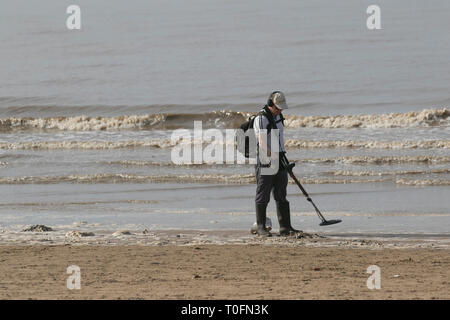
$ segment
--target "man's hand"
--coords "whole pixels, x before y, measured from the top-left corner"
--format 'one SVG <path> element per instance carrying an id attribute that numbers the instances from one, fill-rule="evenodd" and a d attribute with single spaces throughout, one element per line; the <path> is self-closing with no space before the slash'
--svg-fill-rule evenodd
<path id="1" fill-rule="evenodd" d="M 285 152 L 281 152 L 280 155 L 280 163 L 283 167 L 285 169 L 289 172 L 292 171 L 293 167 L 295 167 L 295 162 L 290 163 L 286 156 L 285 157 Z"/>
<path id="2" fill-rule="evenodd" d="M 295 163 L 294 162 L 292 163 L 287 163 L 287 166 L 286 164 L 285 168 L 288 172 L 292 171 L 293 167 L 295 167 Z"/>

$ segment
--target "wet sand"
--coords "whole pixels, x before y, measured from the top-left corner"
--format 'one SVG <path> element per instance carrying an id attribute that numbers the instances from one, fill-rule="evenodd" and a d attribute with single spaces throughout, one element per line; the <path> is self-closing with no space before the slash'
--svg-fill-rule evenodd
<path id="1" fill-rule="evenodd" d="M 194 240 L 195 233 L 181 234 L 174 231 L 161 233 L 159 243 L 137 245 L 135 239 L 123 236 L 118 239 L 128 239 L 104 245 L 83 242 L 61 243 L 52 246 L 47 243 L 28 245 L 1 242 L 0 249 L 0 299 L 7 299 L 450 299 L 450 253 L 448 242 L 434 239 L 423 240 L 411 239 L 398 240 L 323 238 L 315 236 L 298 239 L 274 237 L 266 240 L 247 236 L 234 244 L 235 236 L 226 241 Z M 65 272 L 70 264 L 79 266 L 81 273 L 81 290 L 67 290 L 66 282 L 69 275 Z M 378 265 L 381 271 L 381 289 L 368 289 L 366 283 L 370 275 L 366 272 L 369 265 Z"/>

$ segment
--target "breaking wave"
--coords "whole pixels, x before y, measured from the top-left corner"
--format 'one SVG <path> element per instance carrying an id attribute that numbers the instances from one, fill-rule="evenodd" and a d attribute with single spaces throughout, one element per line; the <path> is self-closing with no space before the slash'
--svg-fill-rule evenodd
<path id="1" fill-rule="evenodd" d="M 325 163 L 348 164 L 362 164 L 360 165 L 373 164 L 380 165 L 389 164 L 415 163 L 422 164 L 435 164 L 450 163 L 450 157 L 428 156 L 386 156 L 382 157 L 370 156 L 345 156 L 347 157 L 329 158 L 319 158 L 301 159 L 295 160 L 296 162 L 311 163 Z"/>
<path id="2" fill-rule="evenodd" d="M 448 149 L 450 148 L 450 140 L 433 140 L 411 141 L 378 141 L 374 140 L 366 141 L 342 140 L 305 140 L 287 139 L 285 143 L 286 148 L 356 148 L 379 149 L 431 149 L 435 148 Z"/>
<path id="3" fill-rule="evenodd" d="M 397 181 L 396 179 L 396 184 L 400 185 L 413 186 L 450 186 L 450 180 L 434 179 L 415 180 L 403 179 L 398 179 Z"/>
<path id="4" fill-rule="evenodd" d="M 425 109 L 421 111 L 417 111 L 404 113 L 396 113 L 373 115 L 355 115 L 333 116 L 309 116 L 305 117 L 299 116 L 292 116 L 287 119 L 287 126 L 295 128 L 305 127 L 326 128 L 400 128 L 409 127 L 449 125 L 450 110 L 446 108 L 438 109 Z"/>
<path id="5" fill-rule="evenodd" d="M 172 130 L 181 128 L 192 129 L 194 121 L 202 121 L 203 128 L 238 128 L 252 113 L 221 110 L 202 114 L 177 113 L 169 114 L 127 115 L 113 117 L 91 116 L 67 116 L 40 118 L 22 117 L 0 118 L 0 130 L 4 131 L 19 130 L 48 130 L 81 131 L 116 130 Z M 398 113 L 367 115 L 316 116 L 306 116 L 286 115 L 286 127 L 291 128 L 300 128 L 304 127 L 317 128 L 396 128 L 442 126 L 449 125 L 450 110 L 445 108 L 425 109 L 421 111 L 415 111 L 404 113 Z"/>
<path id="6" fill-rule="evenodd" d="M 256 182 L 254 174 L 242 175 L 205 174 L 201 175 L 143 175 L 123 174 L 117 173 L 115 174 L 104 174 L 82 175 L 54 176 L 36 176 L 14 177 L 4 177 L 0 178 L 0 184 L 30 184 L 35 183 L 46 184 L 66 182 L 73 183 L 163 183 L 167 182 L 180 183 L 221 183 L 244 184 Z"/>
<path id="7" fill-rule="evenodd" d="M 199 167 L 207 165 L 236 165 L 238 161 L 235 161 L 231 164 L 225 164 L 222 162 L 214 162 L 192 163 L 184 163 L 162 162 L 152 161 L 138 160 L 118 160 L 114 161 L 101 161 L 100 163 L 108 165 L 134 166 L 146 166 L 169 167 L 184 167 L 182 166 L 191 167 Z"/>
<path id="8" fill-rule="evenodd" d="M 35 184 L 76 183 L 139 183 L 202 183 L 225 184 L 253 184 L 256 182 L 254 174 L 236 174 L 232 175 L 220 174 L 180 175 L 156 175 L 152 176 L 148 175 L 116 174 L 94 174 L 92 175 L 45 176 L 6 177 L 0 177 L 0 184 Z M 401 185 L 416 186 L 445 186 L 450 185 L 450 180 L 436 179 L 413 180 L 403 179 L 394 180 L 388 177 L 365 179 L 333 178 L 322 178 L 306 177 L 300 179 L 303 184 L 338 184 L 361 183 L 378 183 L 389 182 Z M 294 183 L 292 180 L 288 183 Z"/>
<path id="9" fill-rule="evenodd" d="M 113 141 L 34 141 L 12 142 L 0 142 L 0 149 L 11 150 L 15 149 L 34 150 L 78 149 L 95 150 L 111 149 L 132 148 L 170 148 L 179 145 L 186 145 L 191 143 L 181 138 L 173 141 L 168 138 L 157 138 L 159 139 L 143 140 Z M 374 140 L 366 141 L 342 140 L 312 140 L 286 139 L 285 144 L 286 149 L 303 148 L 348 148 L 383 149 L 450 149 L 450 140 L 433 140 L 411 141 L 378 141 Z M 234 140 L 225 143 L 235 145 Z M 205 146 L 209 143 L 204 143 Z"/>
<path id="10" fill-rule="evenodd" d="M 415 170 L 393 171 L 378 172 L 376 171 L 360 171 L 338 170 L 330 172 L 326 172 L 325 174 L 336 176 L 360 176 L 358 177 L 367 176 L 386 176 L 409 175 L 414 175 L 437 174 L 450 174 L 450 169 L 435 169 L 431 170 Z"/>
<path id="11" fill-rule="evenodd" d="M 146 147 L 163 148 L 168 148 L 177 145 L 178 142 L 172 143 L 170 139 L 155 139 L 151 140 L 140 140 L 118 141 L 44 141 L 22 142 L 0 142 L 0 149 L 8 149 L 41 150 L 73 149 L 99 150 L 106 149 L 136 148 Z"/>
<path id="12" fill-rule="evenodd" d="M 58 202 L 28 202 L 22 203 L 18 202 L 8 203 L 0 203 L 0 207 L 28 206 L 29 207 L 50 207 L 61 206 L 84 205 L 108 204 L 116 203 L 119 204 L 154 204 L 160 202 L 157 200 L 138 200 L 132 199 L 134 200 L 119 200 L 97 201 L 80 201 Z"/>
<path id="13" fill-rule="evenodd" d="M 243 112 L 218 111 L 201 114 L 160 114 L 138 115 L 126 115 L 115 117 L 101 117 L 85 116 L 34 118 L 19 118 L 13 117 L 0 119 L 0 130 L 6 131 L 11 130 L 52 130 L 75 131 L 125 130 L 172 130 L 181 128 L 192 129 L 195 121 L 202 121 L 202 128 L 237 128 L 252 114 Z"/>
<path id="14" fill-rule="evenodd" d="M 388 165 L 409 163 L 420 164 L 441 164 L 450 162 L 450 157 L 428 156 L 387 156 L 383 157 L 367 156 L 346 156 L 348 157 L 328 158 L 290 159 L 291 161 L 299 163 L 321 163 L 326 164 L 331 163 L 335 164 L 374 165 Z M 141 160 L 116 160 L 114 161 L 100 161 L 100 163 L 108 165 L 135 166 L 149 166 L 172 167 L 184 166 L 195 167 L 211 165 L 234 165 L 238 164 L 236 160 L 232 164 L 220 162 L 204 162 L 199 164 L 189 163 L 181 164 L 169 162 L 164 162 Z"/>

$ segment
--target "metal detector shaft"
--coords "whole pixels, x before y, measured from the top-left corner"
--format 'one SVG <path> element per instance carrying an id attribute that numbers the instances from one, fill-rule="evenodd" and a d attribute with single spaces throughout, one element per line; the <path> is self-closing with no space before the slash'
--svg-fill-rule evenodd
<path id="1" fill-rule="evenodd" d="M 307 192 L 306 191 L 295 176 L 292 171 L 292 169 L 288 170 L 288 172 L 291 177 L 296 183 L 309 202 L 311 202 L 311 203 L 315 209 L 316 212 L 319 216 L 322 221 L 326 221 L 326 220 L 323 216 L 320 211 L 314 203 Z"/>
<path id="2" fill-rule="evenodd" d="M 314 203 L 307 192 L 295 176 L 292 170 L 294 164 L 291 165 L 288 160 L 284 153 L 282 159 L 282 164 L 287 170 L 290 176 L 295 182 L 301 190 L 304 195 L 307 199 L 313 206 L 320 219 L 322 220 L 322 224 L 320 225 L 325 225 L 337 223 L 342 222 L 339 220 L 333 220 L 327 221 L 323 216 L 320 211 Z"/>

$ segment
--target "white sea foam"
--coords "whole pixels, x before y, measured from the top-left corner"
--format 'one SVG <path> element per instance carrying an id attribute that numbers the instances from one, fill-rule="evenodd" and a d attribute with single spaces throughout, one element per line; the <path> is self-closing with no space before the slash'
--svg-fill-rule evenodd
<path id="1" fill-rule="evenodd" d="M 0 130 L 53 130 L 76 131 L 120 130 L 145 129 L 165 129 L 192 128 L 195 120 L 202 121 L 204 128 L 238 128 L 240 124 L 246 120 L 250 114 L 245 112 L 234 112 L 225 110 L 201 114 L 160 114 L 138 115 L 126 115 L 115 117 L 95 117 L 82 115 L 78 116 L 68 117 L 26 118 L 12 117 L 0 119 Z M 438 109 L 427 109 L 403 113 L 398 113 L 367 115 L 314 116 L 304 116 L 286 115 L 285 125 L 289 128 L 299 128 L 303 127 L 318 128 L 398 128 L 416 127 L 449 126 L 450 109 L 444 108 Z"/>
<path id="2" fill-rule="evenodd" d="M 304 127 L 327 128 L 385 128 L 431 126 L 449 125 L 450 110 L 446 108 L 438 109 L 426 109 L 421 111 L 417 111 L 404 113 L 396 113 L 373 115 L 354 115 L 332 116 L 291 116 L 286 118 L 286 123 L 287 127 L 296 128 Z"/>
<path id="3" fill-rule="evenodd" d="M 45 150 L 68 149 L 78 149 L 95 150 L 110 149 L 133 148 L 143 148 L 147 147 L 164 148 L 169 148 L 175 146 L 178 142 L 173 142 L 169 139 L 154 139 L 152 140 L 140 140 L 118 141 L 44 141 L 22 142 L 0 142 L 0 149 L 4 149 L 8 150 L 13 149 L 36 150 Z"/>
<path id="4" fill-rule="evenodd" d="M 95 150 L 110 149 L 133 148 L 146 148 L 150 147 L 157 148 L 171 148 L 177 145 L 187 145 L 195 141 L 189 142 L 184 139 L 173 140 L 166 138 L 156 138 L 158 139 L 144 140 L 112 141 L 38 141 L 4 142 L 0 142 L 0 149 L 10 150 L 14 149 L 35 150 L 79 149 Z M 372 140 L 368 141 L 348 140 L 310 140 L 288 139 L 284 143 L 287 149 L 304 148 L 354 148 L 377 149 L 450 149 L 450 140 L 433 140 L 411 141 L 380 141 Z M 234 141 L 227 141 L 224 143 L 234 145 Z M 209 143 L 202 143 L 205 146 Z"/>
<path id="5" fill-rule="evenodd" d="M 351 156 L 332 158 L 319 158 L 299 159 L 294 161 L 306 163 L 320 163 L 353 164 L 359 164 L 363 165 L 370 164 L 382 165 L 387 164 L 415 163 L 422 164 L 435 164 L 446 163 L 450 162 L 450 157 L 428 156 L 377 156 Z"/>
<path id="6" fill-rule="evenodd" d="M 450 174 L 450 169 L 433 169 L 431 170 L 413 170 L 391 171 L 378 172 L 376 171 L 358 171 L 342 170 L 338 170 L 325 173 L 334 176 L 357 176 L 361 177 L 366 176 L 386 176 L 409 175 L 414 175 L 437 174 Z"/>
<path id="7" fill-rule="evenodd" d="M 240 175 L 210 174 L 192 175 L 139 175 L 115 173 L 116 174 L 103 174 L 81 175 L 53 176 L 34 176 L 12 177 L 0 177 L 0 184 L 21 184 L 40 183 L 44 184 L 65 182 L 74 183 L 159 183 L 169 182 L 182 183 L 222 183 L 243 184 L 256 182 L 254 174 Z"/>
<path id="8" fill-rule="evenodd" d="M 229 184 L 252 184 L 256 182 L 254 174 L 211 174 L 189 175 L 144 175 L 122 174 L 94 174 L 92 175 L 45 176 L 4 177 L 0 177 L 0 184 L 28 184 L 37 183 L 41 184 L 64 183 L 169 183 L 206 183 Z M 307 184 L 338 184 L 361 183 L 371 183 L 390 182 L 402 185 L 450 185 L 450 180 L 442 179 L 431 179 L 411 180 L 401 179 L 393 180 L 393 177 L 381 176 L 377 178 L 327 178 L 299 177 L 302 183 Z"/>
<path id="9" fill-rule="evenodd" d="M 413 186 L 450 186 L 450 180 L 438 179 L 423 179 L 419 180 L 403 179 L 398 179 L 397 181 L 396 179 L 396 184 L 402 185 Z"/>
<path id="10" fill-rule="evenodd" d="M 291 161 L 301 163 L 322 163 L 326 164 L 330 163 L 337 164 L 371 165 L 389 165 L 410 163 L 419 164 L 424 164 L 428 165 L 433 164 L 441 164 L 450 162 L 450 157 L 441 156 L 378 156 L 380 157 L 372 156 L 345 156 L 347 157 L 327 158 L 322 158 L 290 159 Z M 116 160 L 114 161 L 100 161 L 101 164 L 127 166 L 156 166 L 165 167 L 182 166 L 197 167 L 211 165 L 222 165 L 224 162 L 205 162 L 198 164 L 189 163 L 183 164 L 177 164 L 170 162 L 164 162 L 141 160 Z M 229 165 L 237 165 L 236 161 Z"/>
<path id="11" fill-rule="evenodd" d="M 379 149 L 431 149 L 433 148 L 450 149 L 450 140 L 433 140 L 411 141 L 380 141 L 372 140 L 368 141 L 348 140 L 304 140 L 288 139 L 285 143 L 286 148 L 356 148 Z"/>

